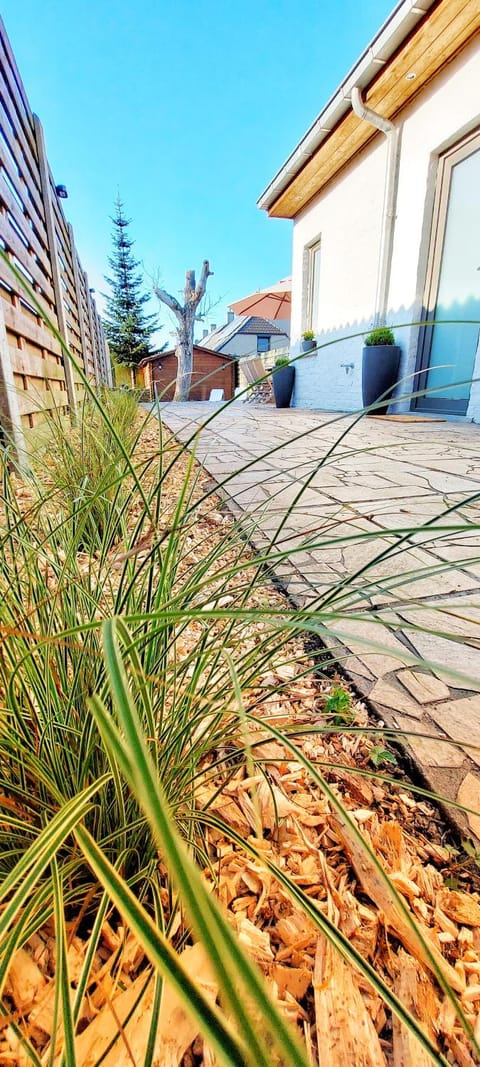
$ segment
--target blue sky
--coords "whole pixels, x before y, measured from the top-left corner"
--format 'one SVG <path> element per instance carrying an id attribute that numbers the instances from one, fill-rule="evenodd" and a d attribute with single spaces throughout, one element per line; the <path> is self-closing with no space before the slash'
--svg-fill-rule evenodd
<path id="1" fill-rule="evenodd" d="M 3 0 L 2 15 L 31 105 L 42 121 L 54 180 L 67 186 L 70 198 L 62 205 L 75 230 L 77 246 L 92 285 L 101 293 L 111 244 L 110 216 L 118 189 L 124 201 L 137 254 L 149 277 L 157 274 L 165 288 L 178 295 L 187 268 L 200 269 L 203 259 L 209 257 L 214 274 L 208 285 L 211 298 L 219 301 L 208 321 L 223 322 L 227 304 L 290 273 L 291 222 L 269 218 L 256 207 L 256 200 L 390 12 L 393 0 L 345 0 L 329 4 L 318 0 L 244 0 L 237 5 L 216 0 L 169 0 L 128 2 L 35 0 Z M 164 312 L 163 340 L 172 328 Z"/>

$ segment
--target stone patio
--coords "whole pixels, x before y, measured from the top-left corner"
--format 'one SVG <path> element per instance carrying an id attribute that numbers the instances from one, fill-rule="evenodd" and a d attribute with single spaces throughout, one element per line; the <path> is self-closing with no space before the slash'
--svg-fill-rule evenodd
<path id="1" fill-rule="evenodd" d="M 389 727 L 410 732 L 406 749 L 431 788 L 479 813 L 466 816 L 450 807 L 449 812 L 462 829 L 480 837 L 480 484 L 480 427 L 445 421 L 397 421 L 369 417 L 356 423 L 353 417 L 298 410 L 279 411 L 271 407 L 234 404 L 224 411 L 211 404 L 161 404 L 163 423 L 184 442 L 215 412 L 215 418 L 200 432 L 196 456 L 216 481 L 231 508 L 246 519 L 251 538 L 259 549 L 274 541 L 280 556 L 275 570 L 295 605 L 317 604 L 325 638 L 348 676 Z M 425 527 L 409 537 L 404 528 L 409 526 Z M 339 590 L 339 582 L 348 575 L 348 586 Z M 454 504 L 459 510 L 445 514 Z"/>

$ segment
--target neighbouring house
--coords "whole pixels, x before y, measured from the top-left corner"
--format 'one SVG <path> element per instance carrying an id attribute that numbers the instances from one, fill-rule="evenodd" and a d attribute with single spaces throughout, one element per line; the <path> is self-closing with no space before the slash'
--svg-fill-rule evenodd
<path id="1" fill-rule="evenodd" d="M 223 390 L 224 400 L 233 399 L 236 383 L 236 360 L 227 354 L 212 351 L 195 344 L 193 351 L 193 369 L 189 400 L 196 401 L 208 400 L 212 390 Z M 177 358 L 175 349 L 167 351 L 157 352 L 143 360 L 139 365 L 143 372 L 145 389 L 148 390 L 152 399 L 156 396 L 163 401 L 172 400 L 174 395 L 177 371 Z"/>
<path id="2" fill-rule="evenodd" d="M 285 325 L 282 321 L 278 324 L 263 317 L 247 315 L 235 316 L 233 312 L 228 312 L 228 322 L 222 327 L 212 327 L 210 332 L 204 330 L 204 336 L 197 342 L 200 346 L 234 357 L 239 360 L 289 347 L 288 319 Z"/>
<path id="3" fill-rule="evenodd" d="M 292 354 L 299 354 L 302 331 L 313 329 L 319 346 L 339 338 L 339 342 L 296 361 L 295 406 L 351 411 L 361 407 L 362 337 L 346 339 L 349 334 L 362 333 L 384 323 L 393 327 L 402 355 L 395 410 L 457 415 L 480 421 L 480 296 L 480 5 L 478 0 L 406 0 L 399 4 L 258 201 L 270 216 L 293 219 L 292 317 L 291 322 Z M 428 389 L 429 395 L 413 398 L 411 392 Z"/>

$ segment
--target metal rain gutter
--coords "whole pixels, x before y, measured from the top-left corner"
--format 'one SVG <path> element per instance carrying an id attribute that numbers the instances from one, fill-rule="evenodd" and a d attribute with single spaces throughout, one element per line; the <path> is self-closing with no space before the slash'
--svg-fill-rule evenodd
<path id="1" fill-rule="evenodd" d="M 352 90 L 356 87 L 365 91 L 381 68 L 385 66 L 407 37 L 435 4 L 437 0 L 402 0 L 389 17 L 357 63 L 350 71 L 335 94 L 330 100 L 283 166 L 264 191 L 257 202 L 257 206 L 261 209 L 268 210 L 297 175 L 332 131 L 350 110 Z"/>
<path id="2" fill-rule="evenodd" d="M 375 309 L 375 326 L 384 325 L 388 308 L 388 302 L 396 212 L 400 147 L 400 129 L 389 120 L 370 109 L 364 104 L 361 91 L 358 87 L 353 87 L 351 100 L 353 111 L 362 120 L 380 130 L 387 138 L 387 155 L 384 202 L 382 216 L 382 223 Z"/>

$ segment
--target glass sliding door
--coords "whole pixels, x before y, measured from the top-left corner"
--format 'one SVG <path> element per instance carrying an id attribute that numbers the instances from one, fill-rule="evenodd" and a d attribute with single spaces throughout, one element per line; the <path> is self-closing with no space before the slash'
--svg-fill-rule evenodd
<path id="1" fill-rule="evenodd" d="M 470 396 L 470 386 L 479 338 L 480 324 L 471 320 L 480 320 L 480 135 L 477 131 L 440 159 L 432 231 L 425 305 L 425 323 L 420 336 L 417 389 L 427 389 L 427 395 L 417 399 L 416 409 L 437 411 L 454 414 L 465 414 Z"/>

